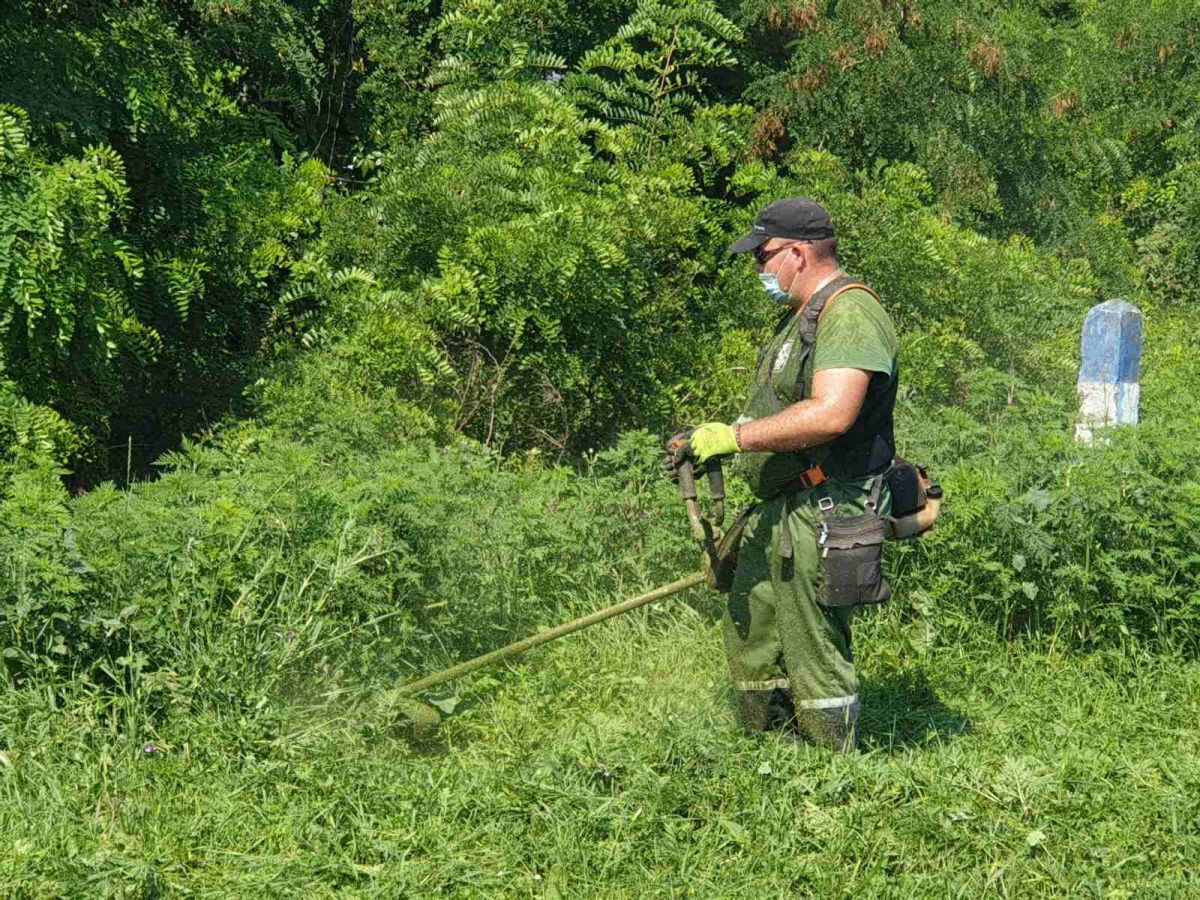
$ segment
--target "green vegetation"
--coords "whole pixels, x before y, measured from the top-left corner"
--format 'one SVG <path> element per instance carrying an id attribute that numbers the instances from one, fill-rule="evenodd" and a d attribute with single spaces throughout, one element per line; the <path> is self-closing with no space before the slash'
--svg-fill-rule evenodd
<path id="1" fill-rule="evenodd" d="M 637 896 L 919 895 L 1188 896 L 1196 891 L 1198 744 L 1192 713 L 1200 697 L 1196 667 L 1132 654 L 1065 654 L 1023 645 L 945 645 L 924 628 L 905 627 L 889 614 L 864 630 L 865 752 L 852 758 L 743 735 L 733 718 L 716 626 L 681 602 L 577 636 L 503 677 L 474 681 L 435 744 L 409 749 L 336 699 L 260 717 L 254 729 L 236 709 L 205 712 L 161 733 L 143 732 L 163 748 L 153 757 L 86 706 L 53 713 L 34 701 L 5 715 L 22 718 L 26 745 L 9 753 L 0 825 L 9 841 L 0 871 L 13 893 L 60 895 L 84 884 L 90 892 L 296 895 Z"/>
<path id="2" fill-rule="evenodd" d="M 1191 712 L 1200 698 L 1200 394 L 1200 22 L 1194 3 L 890 2 L 464 0 L 430 6 L 404 0 L 16 3 L 0 13 L 0 840 L 0 879 L 13 896 L 299 894 L 595 896 L 957 895 L 1184 896 L 1199 892 L 1200 778 Z M 432 740 L 418 739 L 402 714 L 373 705 L 386 687 L 692 571 L 698 563 L 678 498 L 659 470 L 659 441 L 681 423 L 736 415 L 756 348 L 774 316 L 745 263 L 724 253 L 762 203 L 798 192 L 820 198 L 837 219 L 845 264 L 881 291 L 902 337 L 901 452 L 931 463 L 950 500 L 934 537 L 887 551 L 897 599 L 860 618 L 855 640 L 866 693 L 864 754 L 847 758 L 743 735 L 733 724 L 716 626 L 720 598 L 699 592 L 605 625 L 433 695 L 447 718 Z M 1091 449 L 1072 441 L 1079 324 L 1092 303 L 1121 295 L 1146 311 L 1142 423 Z"/>

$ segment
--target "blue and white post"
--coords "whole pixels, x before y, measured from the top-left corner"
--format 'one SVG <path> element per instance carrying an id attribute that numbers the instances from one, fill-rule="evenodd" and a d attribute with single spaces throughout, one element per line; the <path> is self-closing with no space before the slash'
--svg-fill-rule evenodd
<path id="1" fill-rule="evenodd" d="M 1082 332 L 1082 362 L 1078 382 L 1080 411 L 1076 426 L 1076 441 L 1092 444 L 1094 430 L 1105 426 L 1137 424 L 1140 396 L 1140 366 L 1143 344 L 1143 316 L 1138 308 L 1123 300 L 1111 300 L 1093 307 L 1087 315 Z"/>

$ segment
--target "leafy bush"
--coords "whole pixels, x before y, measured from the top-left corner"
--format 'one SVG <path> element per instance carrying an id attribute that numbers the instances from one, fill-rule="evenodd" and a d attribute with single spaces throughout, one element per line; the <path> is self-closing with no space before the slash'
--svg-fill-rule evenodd
<path id="1" fill-rule="evenodd" d="M 253 3 L 199 4 L 190 11 L 147 4 L 105 3 L 54 7 L 22 2 L 8 5 L 0 16 L 0 147 L 0 307 L 4 312 L 4 373 L 31 402 L 48 404 L 81 430 L 83 454 L 71 462 L 84 482 L 104 472 L 125 472 L 128 448 L 133 447 L 140 467 L 236 401 L 248 361 L 254 357 L 282 277 L 316 224 L 330 173 L 317 159 L 298 160 L 285 121 L 303 132 L 318 106 L 324 72 L 317 35 L 322 5 L 257 0 Z"/>
<path id="2" fill-rule="evenodd" d="M 287 687 L 298 691 L 317 672 L 327 683 L 362 675 L 358 667 L 394 666 L 401 673 L 492 646 L 566 613 L 672 577 L 699 560 L 681 529 L 663 529 L 662 514 L 684 521 L 673 488 L 659 474 L 657 440 L 634 434 L 595 458 L 581 475 L 543 464 L 536 453 L 507 465 L 490 452 L 464 445 L 444 451 L 416 443 L 386 453 L 351 455 L 334 445 L 334 457 L 248 426 L 207 445 L 191 445 L 162 461 L 171 470 L 160 479 L 122 492 L 107 484 L 69 504 L 53 470 L 32 467 L 12 474 L 3 499 L 4 642 L 9 675 L 18 682 L 68 674 L 138 696 L 152 707 L 210 701 L 232 691 L 244 696 Z"/>
<path id="3" fill-rule="evenodd" d="M 154 328 L 140 321 L 130 299 L 144 276 L 145 261 L 129 242 L 113 235 L 111 229 L 129 216 L 129 200 L 123 161 L 111 148 L 91 147 L 81 156 L 53 164 L 39 158 L 30 144 L 28 117 L 19 107 L 0 107 L 0 340 L 0 363 L 7 374 L 36 402 L 55 404 L 84 428 L 97 422 L 81 403 L 76 384 L 88 380 L 104 391 L 123 352 L 145 362 L 161 350 L 161 337 Z M 108 404 L 101 401 L 100 417 Z M 95 397 L 83 402 L 94 406 Z"/>

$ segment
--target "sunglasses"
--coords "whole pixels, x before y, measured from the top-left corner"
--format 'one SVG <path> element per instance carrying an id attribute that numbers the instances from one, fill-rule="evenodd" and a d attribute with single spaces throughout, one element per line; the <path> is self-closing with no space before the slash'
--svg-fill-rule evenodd
<path id="1" fill-rule="evenodd" d="M 793 244 L 787 244 L 781 247 L 778 247 L 772 250 L 764 250 L 762 246 L 754 249 L 753 254 L 756 263 L 761 267 L 765 267 L 770 260 L 772 258 L 781 251 L 789 249 Z"/>

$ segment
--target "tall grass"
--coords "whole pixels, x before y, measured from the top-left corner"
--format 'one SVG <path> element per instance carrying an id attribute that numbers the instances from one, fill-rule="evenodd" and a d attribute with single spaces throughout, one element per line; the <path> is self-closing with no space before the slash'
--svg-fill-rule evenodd
<path id="1" fill-rule="evenodd" d="M 406 718 L 376 710 L 372 699 L 398 681 L 688 571 L 698 563 L 675 492 L 657 470 L 657 438 L 633 433 L 576 471 L 545 464 L 536 453 L 503 461 L 481 448 L 405 446 L 371 456 L 287 440 L 250 423 L 172 457 L 159 481 L 66 499 L 49 471 L 30 468 L 14 476 L 4 519 L 8 689 L 0 704 L 0 876 L 15 896 L 297 895 L 608 896 L 916 895 L 1179 896 L 1196 892 L 1200 774 L 1191 711 L 1200 697 L 1196 664 L 1195 403 L 1174 397 L 1192 376 L 1190 356 L 1166 341 L 1149 358 L 1144 425 L 1091 449 L 1073 445 L 1067 405 L 1035 390 L 968 379 L 975 406 L 905 415 L 904 451 L 933 463 L 951 502 L 933 538 L 888 550 L 898 598 L 885 610 L 860 617 L 855 643 L 865 691 L 864 754 L 846 758 L 745 735 L 734 724 L 717 630 L 719 598 L 697 591 L 433 693 L 447 717 L 431 742 L 414 741 Z"/>
<path id="2" fill-rule="evenodd" d="M 748 736 L 733 722 L 714 617 L 680 600 L 542 650 L 510 671 L 460 684 L 459 706 L 434 745 L 415 745 L 351 711 L 342 696 L 298 706 L 274 701 L 254 713 L 216 705 L 139 733 L 119 728 L 94 704 L 78 702 L 56 709 L 36 692 L 7 693 L 1 705 L 5 755 L 0 763 L 0 875 L 10 895 L 207 896 L 828 896 L 1186 896 L 1200 890 L 1193 861 L 1200 848 L 1200 769 L 1191 712 L 1200 700 L 1200 676 L 1193 664 L 1135 653 L 1064 654 L 1042 642 L 1007 644 L 988 637 L 953 644 L 891 612 L 860 623 L 858 650 L 865 698 L 864 753 L 848 757 Z"/>

